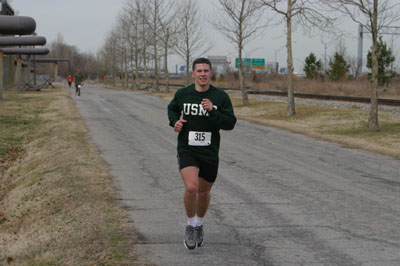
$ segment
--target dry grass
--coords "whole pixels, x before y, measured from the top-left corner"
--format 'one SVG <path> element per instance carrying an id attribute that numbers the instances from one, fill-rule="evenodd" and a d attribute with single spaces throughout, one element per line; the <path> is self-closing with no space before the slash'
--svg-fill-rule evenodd
<path id="1" fill-rule="evenodd" d="M 295 78 L 294 83 L 296 92 L 304 93 L 323 94 L 332 95 L 349 96 L 370 97 L 370 91 L 371 89 L 369 80 L 365 78 L 358 80 L 349 80 L 336 82 L 317 80 L 311 80 L 303 78 Z M 263 78 L 263 82 L 247 82 L 247 86 L 254 90 L 270 90 L 287 91 L 287 82 L 283 76 L 268 76 Z M 388 86 L 380 86 L 378 92 L 379 98 L 400 98 L 400 85 L 399 81 L 395 80 Z M 225 81 L 223 82 L 216 82 L 216 85 L 222 87 L 230 87 L 239 88 L 239 81 Z"/>
<path id="2" fill-rule="evenodd" d="M 1 161 L 0 192 L 0 264 L 21 265 L 132 265 L 133 258 L 128 249 L 132 242 L 123 211 L 116 205 L 112 184 L 107 165 L 100 159 L 97 149 L 92 145 L 88 144 L 87 131 L 67 90 L 63 89 L 41 91 L 40 93 L 26 93 L 17 95 L 8 91 L 4 95 L 4 100 L 0 101 L 0 135 L 3 137 L 0 156 Z"/>
<path id="3" fill-rule="evenodd" d="M 235 108 L 235 112 L 239 119 L 251 121 L 259 124 L 276 127 L 318 138 L 342 144 L 348 147 L 363 149 L 400 159 L 400 116 L 389 112 L 380 111 L 379 115 L 380 131 L 372 131 L 368 129 L 368 111 L 355 108 L 351 109 L 336 109 L 327 107 L 323 107 L 302 105 L 296 105 L 296 115 L 289 117 L 286 116 L 286 108 L 287 106 L 285 102 L 273 102 L 261 101 L 255 96 L 250 97 L 250 105 L 243 106 L 241 98 L 234 94 L 232 96 Z"/>
<path id="4" fill-rule="evenodd" d="M 236 116 L 240 119 L 250 121 L 258 124 L 275 127 L 306 135 L 317 138 L 339 143 L 348 147 L 362 149 L 400 159 L 400 116 L 389 112 L 381 111 L 379 113 L 380 130 L 376 132 L 368 130 L 368 118 L 369 112 L 365 110 L 355 108 L 351 109 L 338 109 L 327 107 L 318 106 L 296 105 L 296 115 L 289 117 L 286 116 L 286 98 L 282 98 L 282 102 L 272 102 L 264 101 L 255 95 L 249 95 L 250 105 L 243 107 L 241 95 L 240 91 L 228 91 L 231 97 L 233 103 Z M 166 93 L 162 91 L 157 93 L 145 91 L 141 92 L 156 96 L 165 101 L 170 101 L 172 98 L 176 89 L 169 93 Z"/>

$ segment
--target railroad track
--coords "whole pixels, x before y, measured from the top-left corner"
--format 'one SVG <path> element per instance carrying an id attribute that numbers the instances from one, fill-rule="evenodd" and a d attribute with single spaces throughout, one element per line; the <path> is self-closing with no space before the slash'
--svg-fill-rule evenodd
<path id="1" fill-rule="evenodd" d="M 298 93 L 294 92 L 294 97 L 300 98 L 313 99 L 323 100 L 342 101 L 351 102 L 366 103 L 370 103 L 370 98 L 366 97 L 345 96 L 331 95 L 316 94 L 302 93 Z M 283 96 L 281 97 L 287 96 L 287 92 L 282 91 L 264 90 L 248 90 L 247 94 L 259 94 L 264 95 Z M 378 103 L 381 105 L 400 106 L 400 100 L 396 99 L 378 98 Z"/>
<path id="2" fill-rule="evenodd" d="M 298 93 L 294 92 L 294 97 L 300 98 L 311 99 L 324 100 L 339 101 L 352 102 L 363 103 L 367 104 L 370 103 L 370 98 L 368 97 L 343 96 L 333 95 L 316 94 L 302 93 Z M 287 96 L 287 92 L 283 91 L 269 90 L 248 90 L 247 93 L 250 94 L 257 94 L 264 95 L 279 96 L 283 97 Z M 378 98 L 378 104 L 382 105 L 395 106 L 400 106 L 400 99 Z M 240 88 L 226 88 L 218 87 L 224 90 L 240 90 Z M 178 87 L 184 87 L 184 85 L 171 85 L 169 86 Z M 164 84 L 159 84 L 162 85 Z"/>

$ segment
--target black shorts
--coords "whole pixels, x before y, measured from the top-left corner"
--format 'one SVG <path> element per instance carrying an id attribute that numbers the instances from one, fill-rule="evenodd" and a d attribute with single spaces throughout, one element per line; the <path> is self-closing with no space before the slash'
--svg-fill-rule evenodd
<path id="1" fill-rule="evenodd" d="M 184 152 L 182 153 L 178 153 L 177 158 L 178 156 L 178 160 L 179 170 L 189 166 L 194 166 L 198 168 L 199 168 L 199 177 L 200 177 L 211 183 L 214 183 L 216 179 L 218 171 L 218 167 L 219 161 L 217 160 L 211 160 L 203 159 L 199 158 L 192 153 L 188 152 Z"/>

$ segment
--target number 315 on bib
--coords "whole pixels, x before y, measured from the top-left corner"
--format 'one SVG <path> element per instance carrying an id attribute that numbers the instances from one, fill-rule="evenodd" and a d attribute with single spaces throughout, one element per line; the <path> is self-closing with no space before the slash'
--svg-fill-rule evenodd
<path id="1" fill-rule="evenodd" d="M 205 132 L 189 131 L 189 135 L 188 144 L 192 146 L 209 146 L 211 143 L 211 132 Z"/>

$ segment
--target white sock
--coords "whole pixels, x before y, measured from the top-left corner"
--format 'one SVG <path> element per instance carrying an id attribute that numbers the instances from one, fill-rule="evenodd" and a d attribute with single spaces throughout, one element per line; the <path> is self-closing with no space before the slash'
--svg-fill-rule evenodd
<path id="1" fill-rule="evenodd" d="M 203 224 L 204 218 L 205 217 L 201 218 L 196 215 L 195 217 L 196 219 L 196 226 L 202 226 Z"/>
<path id="2" fill-rule="evenodd" d="M 188 217 L 187 224 L 188 225 L 195 227 L 196 225 L 197 218 L 196 220 L 196 217 L 198 216 L 195 216 L 191 218 Z"/>

